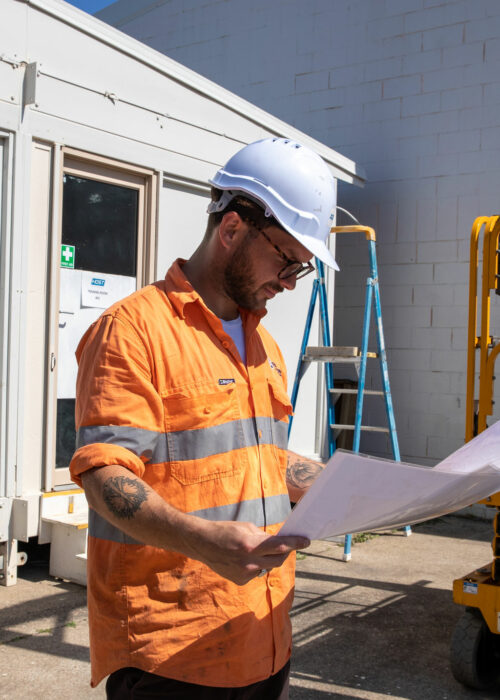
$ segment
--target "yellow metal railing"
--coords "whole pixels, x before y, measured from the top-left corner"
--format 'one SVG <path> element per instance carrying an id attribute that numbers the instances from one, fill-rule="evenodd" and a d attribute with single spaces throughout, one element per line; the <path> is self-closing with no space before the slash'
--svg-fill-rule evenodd
<path id="1" fill-rule="evenodd" d="M 478 217 L 474 222 L 471 233 L 470 251 L 469 298 L 469 313 L 467 359 L 466 420 L 465 438 L 466 442 L 485 429 L 487 416 L 493 414 L 493 395 L 494 365 L 500 350 L 500 345 L 495 343 L 490 331 L 491 291 L 499 289 L 498 266 L 498 254 L 500 230 L 500 215 L 489 217 Z M 483 229 L 483 249 L 481 295 L 481 319 L 479 336 L 477 332 L 478 311 L 477 292 L 479 257 L 479 237 Z M 479 348 L 479 388 L 478 401 L 475 397 L 475 384 L 476 352 Z"/>

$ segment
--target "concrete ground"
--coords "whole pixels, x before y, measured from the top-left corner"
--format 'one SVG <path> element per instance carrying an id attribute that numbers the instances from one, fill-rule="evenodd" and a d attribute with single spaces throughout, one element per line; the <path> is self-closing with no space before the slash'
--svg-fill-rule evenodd
<path id="1" fill-rule="evenodd" d="M 400 531 L 376 535 L 354 545 L 352 561 L 342 562 L 342 547 L 333 542 L 315 541 L 297 566 L 297 584 L 293 616 L 295 646 L 292 664 L 291 700 L 321 700 L 325 698 L 378 700 L 388 696 L 397 700 L 481 700 L 500 697 L 500 686 L 488 692 L 467 690 L 455 681 L 449 669 L 449 637 L 462 610 L 452 603 L 451 587 L 453 579 L 491 561 L 492 524 L 481 520 L 450 516 L 416 527 L 408 539 Z M 18 586 L 0 589 L 0 699 L 5 700 L 39 698 L 62 700 L 75 696 L 81 700 L 105 698 L 103 683 L 93 691 L 89 686 L 87 617 L 85 605 L 85 589 L 77 585 L 51 579 L 48 575 L 46 548 L 30 548 L 28 565 L 19 569 Z"/>

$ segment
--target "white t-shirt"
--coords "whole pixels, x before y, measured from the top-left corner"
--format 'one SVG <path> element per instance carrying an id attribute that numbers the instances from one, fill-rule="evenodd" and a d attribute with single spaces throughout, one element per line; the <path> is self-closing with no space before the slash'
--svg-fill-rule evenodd
<path id="1" fill-rule="evenodd" d="M 239 316 L 235 319 L 227 321 L 226 320 L 220 319 L 224 330 L 233 340 L 238 350 L 244 365 L 246 365 L 246 348 L 243 327 L 241 316 Z"/>

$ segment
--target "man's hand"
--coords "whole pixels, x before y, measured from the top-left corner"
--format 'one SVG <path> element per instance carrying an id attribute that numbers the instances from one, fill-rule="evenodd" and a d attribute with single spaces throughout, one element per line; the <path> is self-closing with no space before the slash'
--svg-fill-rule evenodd
<path id="1" fill-rule="evenodd" d="M 215 572 L 239 585 L 244 585 L 263 572 L 281 566 L 292 551 L 307 548 L 311 542 L 306 538 L 295 536 L 270 536 L 251 523 L 243 522 L 224 521 L 220 522 L 204 521 L 200 525 L 201 535 L 195 557 L 212 568 Z"/>

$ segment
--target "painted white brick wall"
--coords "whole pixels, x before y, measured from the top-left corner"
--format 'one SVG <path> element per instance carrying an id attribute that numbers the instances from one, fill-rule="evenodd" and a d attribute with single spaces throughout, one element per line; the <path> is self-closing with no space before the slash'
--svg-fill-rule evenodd
<path id="1" fill-rule="evenodd" d="M 464 422 L 469 236 L 474 217 L 499 213 L 500 188 L 500 3 L 496 0 L 330 0 L 224 0 L 170 0 L 153 4 L 145 0 L 120 0 L 97 16 L 268 110 L 360 163 L 367 169 L 368 183 L 363 191 L 341 184 L 339 202 L 365 223 L 377 229 L 382 297 L 395 407 L 403 458 L 432 464 L 463 443 Z M 359 343 L 367 257 L 365 240 L 340 238 L 337 250 L 342 271 L 337 276 L 337 306 L 334 331 L 337 344 Z M 385 453 L 388 449 L 385 436 L 364 437 L 364 450 Z M 367 422 L 384 422 L 382 409 L 367 401 Z M 372 372 L 368 380 L 376 387 L 379 378 Z M 500 323 L 500 310 L 495 308 L 494 320 Z"/>

